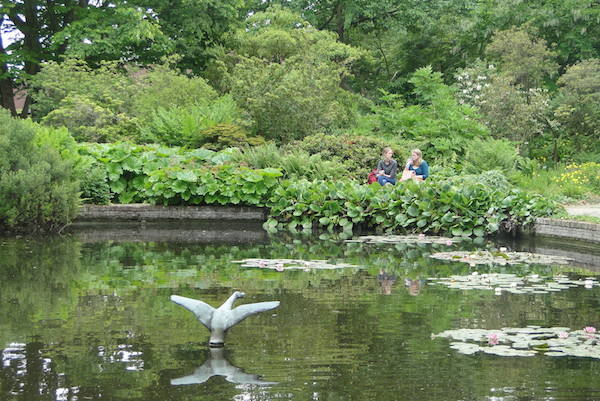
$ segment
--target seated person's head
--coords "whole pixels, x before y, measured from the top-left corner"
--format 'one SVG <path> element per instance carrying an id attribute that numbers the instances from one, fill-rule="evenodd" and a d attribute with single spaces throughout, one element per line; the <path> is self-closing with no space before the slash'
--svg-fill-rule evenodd
<path id="1" fill-rule="evenodd" d="M 421 164 L 422 158 L 422 154 L 421 150 L 417 149 L 413 149 L 411 152 L 411 158 L 412 163 L 414 166 L 418 166 Z"/>
<path id="2" fill-rule="evenodd" d="M 389 147 L 384 147 L 382 151 L 382 157 L 387 160 L 391 160 L 393 156 L 393 150 Z"/>

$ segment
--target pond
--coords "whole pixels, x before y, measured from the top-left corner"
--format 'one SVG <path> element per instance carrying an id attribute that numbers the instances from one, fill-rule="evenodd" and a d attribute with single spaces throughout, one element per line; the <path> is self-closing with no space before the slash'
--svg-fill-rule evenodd
<path id="1" fill-rule="evenodd" d="M 507 247 L 508 251 L 544 249 L 560 253 L 560 247 L 530 239 L 521 242 L 497 240 L 481 242 L 372 244 L 308 236 L 289 238 L 285 233 L 268 237 L 260 228 L 248 224 L 229 226 L 140 226 L 117 232 L 100 227 L 89 228 L 56 239 L 0 238 L 0 347 L 3 356 L 0 371 L 0 400 L 345 400 L 600 400 L 600 359 L 573 356 L 551 357 L 540 352 L 530 357 L 502 356 L 479 352 L 468 356 L 456 351 L 448 338 L 432 338 L 432 334 L 458 329 L 498 330 L 504 327 L 565 327 L 574 330 L 600 325 L 600 286 L 576 286 L 557 292 L 524 294 L 476 289 L 463 290 L 441 285 L 427 279 L 474 274 L 513 273 L 519 276 L 551 277 L 560 274 L 573 279 L 596 277 L 598 269 L 589 273 L 575 266 L 531 265 L 484 266 L 430 258 L 431 253 Z M 282 304 L 277 309 L 252 316 L 230 330 L 224 349 L 208 349 L 209 333 L 190 312 L 168 300 L 172 294 L 199 299 L 217 307 L 237 289 L 247 293 L 237 304 L 279 300 Z M 323 260 L 332 265 L 347 264 L 356 266 L 337 269 L 270 269 L 243 266 L 233 262 L 246 259 L 276 259 Z"/>

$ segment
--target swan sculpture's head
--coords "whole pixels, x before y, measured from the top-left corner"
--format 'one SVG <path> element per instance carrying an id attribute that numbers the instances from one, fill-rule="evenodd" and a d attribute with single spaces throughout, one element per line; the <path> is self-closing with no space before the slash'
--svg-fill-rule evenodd
<path id="1" fill-rule="evenodd" d="M 242 298 L 245 297 L 246 294 L 244 292 L 236 291 L 234 294 L 236 299 L 238 298 Z"/>

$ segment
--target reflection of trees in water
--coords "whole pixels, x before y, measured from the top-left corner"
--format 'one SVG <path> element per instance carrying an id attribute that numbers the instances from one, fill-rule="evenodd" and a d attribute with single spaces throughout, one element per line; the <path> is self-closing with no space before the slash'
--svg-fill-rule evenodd
<path id="1" fill-rule="evenodd" d="M 54 350 L 40 342 L 30 342 L 28 343 L 14 343 L 2 350 L 2 365 L 0 369 L 1 385 L 0 399 L 10 399 L 11 397 L 28 401 L 43 400 L 74 400 L 83 398 L 100 399 L 104 396 L 118 391 L 119 387 L 128 388 L 132 383 L 130 378 L 123 380 L 124 373 L 144 370 L 143 353 L 136 344 L 114 344 L 86 347 L 70 354 L 61 349 Z M 98 379 L 101 373 L 105 384 L 99 386 Z M 122 386 L 118 386 L 119 378 L 123 381 Z M 143 384 L 148 385 L 151 381 L 151 377 Z M 68 359 L 68 364 L 63 362 Z"/>
<path id="2" fill-rule="evenodd" d="M 47 320 L 48 324 L 52 324 L 51 320 L 63 317 L 77 303 L 77 297 L 73 283 L 80 271 L 80 252 L 79 244 L 67 238 L 52 238 L 48 239 L 4 239 L 0 245 L 0 282 L 2 282 L 2 291 L 0 291 L 0 341 L 3 333 L 9 333 L 21 327 L 29 327 L 35 319 Z"/>
<path id="3" fill-rule="evenodd" d="M 222 303 L 234 288 L 249 289 L 247 302 L 281 300 L 281 307 L 275 313 L 254 316 L 232 329 L 228 336 L 232 365 L 263 375 L 270 381 L 296 384 L 286 394 L 301 397 L 309 391 L 328 395 L 332 399 L 356 399 L 356 388 L 372 388 L 371 399 L 389 399 L 390 384 L 398 393 L 418 389 L 426 378 L 433 392 L 459 391 L 452 386 L 469 388 L 463 398 L 475 399 L 479 366 L 466 364 L 457 369 L 455 360 L 447 357 L 447 345 L 430 341 L 429 334 L 457 326 L 490 325 L 524 325 L 536 321 L 580 327 L 594 321 L 599 301 L 583 289 L 545 296 L 500 298 L 492 293 L 453 291 L 433 286 L 422 286 L 418 297 L 411 297 L 402 280 L 469 273 L 469 265 L 430 260 L 431 246 L 377 246 L 321 241 L 288 242 L 278 241 L 268 245 L 239 246 L 181 245 L 155 243 L 79 244 L 68 239 L 43 242 L 7 241 L 0 249 L 0 277 L 6 290 L 0 292 L 0 337 L 4 343 L 0 399 L 36 400 L 73 399 L 127 399 L 162 400 L 174 397 L 170 379 L 192 372 L 205 359 L 187 349 L 177 352 L 185 344 L 204 344 L 210 334 L 189 315 L 168 300 L 175 287 L 180 295 L 200 298 L 216 306 Z M 267 272 L 256 269 L 242 269 L 229 261 L 248 257 L 340 260 L 366 267 L 360 270 L 348 269 L 312 272 Z M 274 394 L 237 388 L 216 379 L 209 381 L 223 398 L 267 399 Z M 184 386 L 176 390 L 177 399 L 215 399 L 213 386 Z M 418 376 L 420 368 L 439 372 L 460 370 L 472 383 L 449 382 L 445 375 Z M 382 286 L 377 279 L 381 269 L 387 275 L 391 296 L 381 296 Z M 404 378 L 386 370 L 390 366 L 407 366 L 414 372 Z M 533 267 L 542 273 L 546 267 Z"/>

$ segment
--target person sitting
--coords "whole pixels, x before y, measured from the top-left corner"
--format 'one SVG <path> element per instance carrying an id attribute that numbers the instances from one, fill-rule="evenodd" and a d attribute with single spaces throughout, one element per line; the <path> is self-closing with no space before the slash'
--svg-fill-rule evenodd
<path id="1" fill-rule="evenodd" d="M 422 181 L 427 179 L 429 175 L 429 169 L 428 164 L 422 157 L 422 152 L 418 149 L 413 149 L 411 153 L 411 157 L 407 161 L 401 180 L 401 181 L 405 181 L 409 179 L 417 180 Z"/>
<path id="2" fill-rule="evenodd" d="M 396 185 L 396 175 L 398 167 L 398 162 L 392 159 L 393 153 L 392 149 L 388 147 L 385 147 L 382 152 L 383 159 L 379 161 L 377 168 L 377 180 L 379 184 L 383 186 L 388 184 Z"/>

